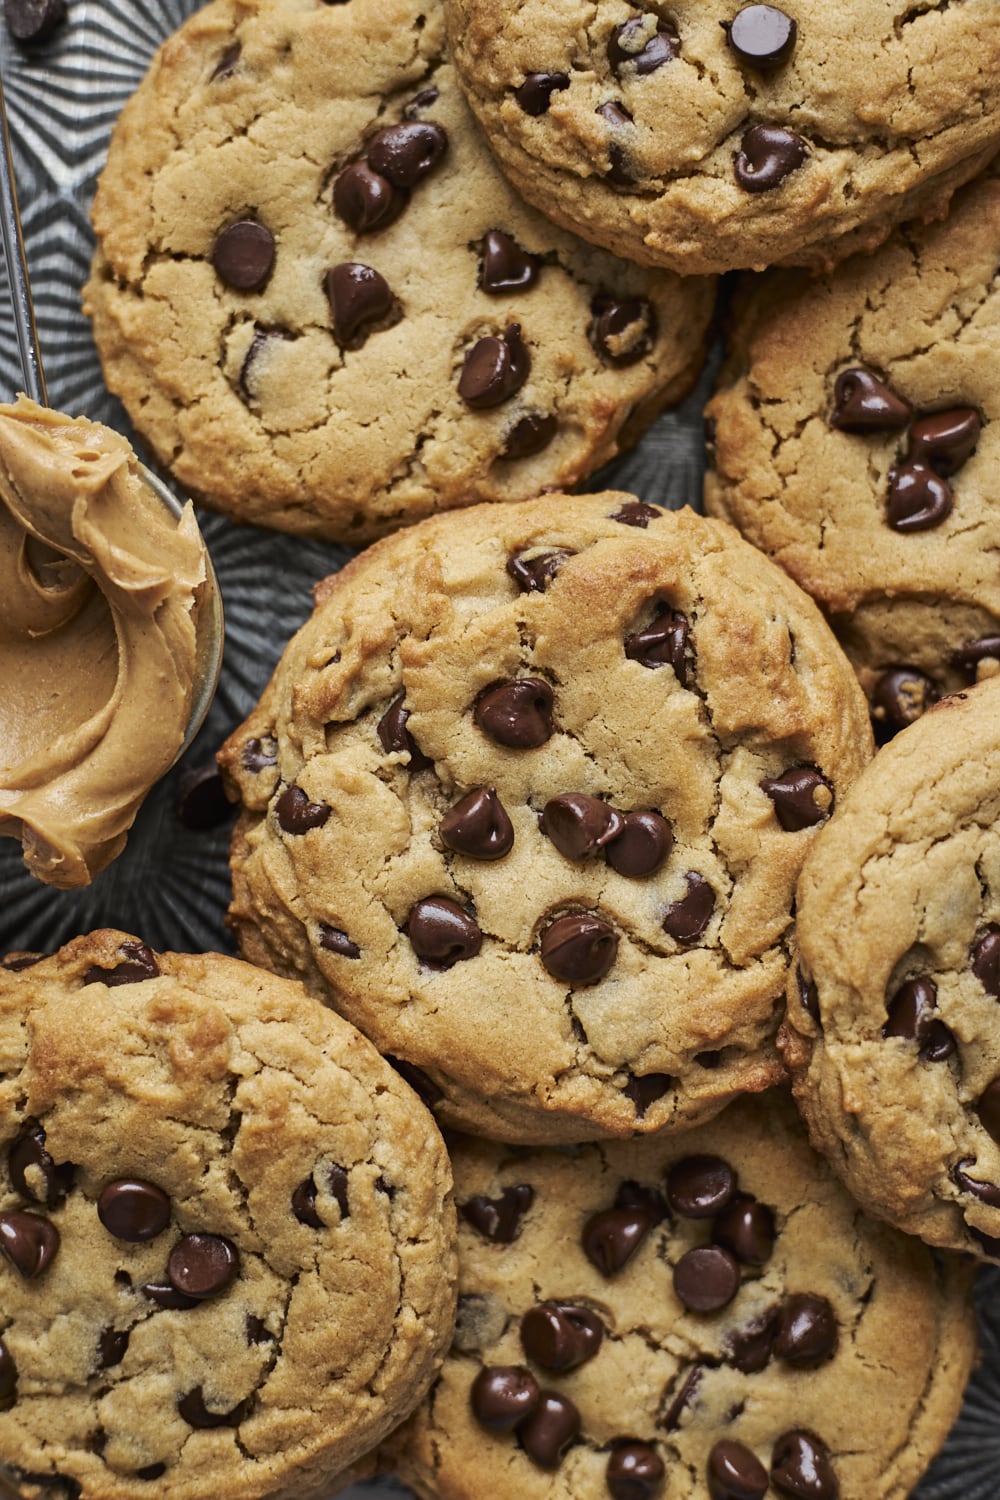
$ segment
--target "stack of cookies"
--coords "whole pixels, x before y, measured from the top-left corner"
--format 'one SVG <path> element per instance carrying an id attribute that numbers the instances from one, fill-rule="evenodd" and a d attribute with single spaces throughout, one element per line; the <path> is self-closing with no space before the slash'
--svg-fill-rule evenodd
<path id="1" fill-rule="evenodd" d="M 1000 531 L 989 480 L 999 363 L 1000 17 L 995 1 L 644 5 L 624 0 L 211 0 L 163 48 L 121 118 L 93 209 L 98 246 L 85 296 L 106 377 L 154 455 L 197 500 L 244 522 L 369 547 L 314 589 L 315 609 L 218 759 L 235 802 L 230 923 L 242 956 L 156 954 L 137 935 L 97 931 L 49 957 L 13 952 L 1 968 L 0 1464 L 24 1500 L 326 1497 L 362 1475 L 394 1474 L 429 1500 L 905 1500 L 952 1426 L 975 1355 L 972 1271 L 1000 1254 Z M 720 273 L 736 272 L 725 365 L 707 413 L 706 517 L 618 491 L 570 493 L 692 389 L 703 361 Z"/>

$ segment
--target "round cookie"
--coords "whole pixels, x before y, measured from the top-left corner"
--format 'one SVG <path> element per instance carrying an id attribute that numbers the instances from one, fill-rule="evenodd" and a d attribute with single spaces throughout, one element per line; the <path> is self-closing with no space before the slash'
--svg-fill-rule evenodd
<path id="1" fill-rule="evenodd" d="M 639 261 L 691 275 L 783 263 L 827 267 L 856 249 L 872 249 L 901 220 L 939 216 L 952 191 L 982 168 L 1000 143 L 1000 108 L 995 83 L 1000 58 L 1000 14 L 993 0 L 960 0 L 945 7 L 913 6 L 909 0 L 857 0 L 832 6 L 823 0 L 783 0 L 782 6 L 741 5 L 738 0 L 674 0 L 666 7 L 625 0 L 447 0 L 451 41 L 463 85 L 505 171 L 530 200 L 560 223 Z"/>
<path id="2" fill-rule="evenodd" d="M 816 842 L 799 884 L 796 935 L 800 966 L 791 985 L 782 1047 L 814 1143 L 826 1153 L 859 1202 L 882 1217 L 931 1243 L 1000 1258 L 1000 679 L 993 679 L 945 700 L 881 751 Z"/>
<path id="3" fill-rule="evenodd" d="M 455 1344 L 427 1400 L 389 1443 L 385 1459 L 426 1500 L 669 1500 L 858 1500 L 904 1500 L 955 1419 L 976 1347 L 967 1268 L 863 1216 L 822 1160 L 813 1154 L 788 1099 L 780 1092 L 734 1105 L 708 1126 L 680 1136 L 516 1155 L 484 1142 L 452 1144 L 459 1215 L 459 1309 Z"/>
<path id="4" fill-rule="evenodd" d="M 220 760 L 244 807 L 234 835 L 232 924 L 246 958 L 303 980 L 394 1057 L 422 1071 L 425 1097 L 447 1123 L 507 1140 L 568 1141 L 681 1125 L 714 1114 L 737 1092 L 763 1089 L 781 1075 L 772 1044 L 785 979 L 794 885 L 816 828 L 871 754 L 865 705 L 853 674 L 811 600 L 731 529 L 686 512 L 666 513 L 622 493 L 477 507 L 426 521 L 376 545 L 318 587 L 315 614 L 289 645 L 260 704 L 224 747 Z"/>
<path id="5" fill-rule="evenodd" d="M 735 321 L 729 363 L 707 412 L 715 466 L 706 478 L 706 505 L 779 563 L 824 607 L 870 698 L 878 735 L 887 738 L 939 697 L 997 669 L 1000 652 L 1000 580 L 993 560 L 1000 543 L 1000 513 L 993 477 L 1000 453 L 1000 298 L 995 276 L 1000 224 L 1000 179 L 989 175 L 957 198 L 947 223 L 897 235 L 871 259 L 856 257 L 822 281 L 787 272 L 765 276 L 752 290 Z"/>
<path id="6" fill-rule="evenodd" d="M 108 385 L 123 401 L 140 434 L 188 493 L 235 518 L 292 532 L 348 541 L 368 539 L 436 510 L 573 485 L 633 441 L 658 412 L 687 393 L 700 365 L 715 291 L 710 281 L 685 282 L 629 264 L 553 227 L 506 184 L 468 112 L 446 53 L 441 5 L 414 0 L 353 0 L 349 6 L 306 0 L 213 0 L 165 44 L 119 122 L 93 207 L 99 249 L 85 296 Z"/>
<path id="7" fill-rule="evenodd" d="M 0 1178 L 0 1295 L 0 1467 L 25 1500 L 57 1494 L 80 1500 L 135 1500 L 157 1493 L 188 1500 L 323 1497 L 354 1476 L 346 1472 L 409 1411 L 428 1386 L 451 1332 L 454 1306 L 454 1222 L 450 1169 L 443 1143 L 426 1110 L 358 1033 L 290 983 L 220 955 L 159 954 L 121 932 L 100 931 L 72 942 L 50 959 L 14 955 L 0 969 Z"/>

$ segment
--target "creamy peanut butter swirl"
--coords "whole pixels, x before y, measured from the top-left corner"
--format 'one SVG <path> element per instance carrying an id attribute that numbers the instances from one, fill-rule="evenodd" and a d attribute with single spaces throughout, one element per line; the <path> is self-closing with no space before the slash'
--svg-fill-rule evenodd
<path id="1" fill-rule="evenodd" d="M 73 419 L 21 397 L 14 405 L 0 405 L 0 834 L 22 838 L 26 865 L 37 878 L 63 888 L 83 886 L 120 853 L 142 799 L 178 755 L 189 717 L 196 669 L 196 619 L 207 571 L 204 547 L 190 505 L 178 523 L 143 480 L 131 446 L 115 432 L 85 419 Z"/>

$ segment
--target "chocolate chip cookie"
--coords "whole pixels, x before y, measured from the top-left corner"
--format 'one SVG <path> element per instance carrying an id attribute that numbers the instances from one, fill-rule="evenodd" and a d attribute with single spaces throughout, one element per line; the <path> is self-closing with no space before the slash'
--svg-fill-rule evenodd
<path id="1" fill-rule="evenodd" d="M 821 0 L 784 0 L 781 7 L 728 0 L 674 0 L 666 7 L 635 0 L 561 0 L 446 0 L 456 67 L 503 168 L 528 198 L 557 221 L 638 261 L 690 274 L 782 263 L 827 267 L 856 249 L 872 249 L 900 221 L 939 214 L 952 191 L 979 171 L 1000 143 L 1000 103 L 995 84 L 1000 58 L 1000 14 L 994 0 L 956 0 L 943 8 L 897 0 L 831 5 Z"/>
<path id="2" fill-rule="evenodd" d="M 108 385 L 124 402 L 140 434 L 189 493 L 236 518 L 283 530 L 348 541 L 370 538 L 433 511 L 485 500 L 515 499 L 577 482 L 634 440 L 660 410 L 687 392 L 700 365 L 714 287 L 638 268 L 558 230 L 525 205 L 499 172 L 464 102 L 445 50 L 443 14 L 436 0 L 353 0 L 349 6 L 282 0 L 213 0 L 165 44 L 119 122 L 93 209 L 99 246 L 86 297 Z"/>
<path id="3" fill-rule="evenodd" d="M 370 549 L 318 588 L 315 614 L 288 647 L 259 706 L 225 746 L 220 762 L 244 806 L 234 835 L 232 923 L 246 958 L 304 980 L 404 1065 L 421 1070 L 424 1095 L 447 1123 L 512 1140 L 576 1140 L 681 1125 L 714 1114 L 736 1092 L 766 1088 L 781 1073 L 771 1044 L 785 979 L 794 884 L 816 831 L 871 754 L 865 703 L 850 668 L 810 599 L 731 529 L 687 512 L 669 513 L 618 492 L 475 508 L 427 521 Z"/>
<path id="4" fill-rule="evenodd" d="M 965 1249 L 1000 1261 L 1000 680 L 993 679 L 943 701 L 881 751 L 815 844 L 799 884 L 797 929 L 798 969 L 791 986 L 783 1051 L 815 1143 L 825 1151 L 861 1204 L 933 1244 Z"/>
<path id="5" fill-rule="evenodd" d="M 1000 458 L 1000 293 L 996 280 L 996 246 L 1000 237 L 1000 178 L 990 175 L 957 197 L 947 223 L 897 235 L 871 259 L 856 257 L 820 282 L 789 272 L 762 277 L 736 319 L 729 363 L 708 414 L 715 466 L 706 479 L 706 505 L 779 563 L 823 605 L 869 696 L 878 735 L 887 739 L 942 694 L 968 685 L 1000 665 L 1000 579 L 994 562 L 1000 531 L 993 473 Z"/>
<path id="6" fill-rule="evenodd" d="M 934 1454 L 956 1414 L 975 1348 L 966 1268 L 861 1215 L 827 1166 L 810 1151 L 790 1103 L 782 1092 L 735 1104 L 710 1125 L 680 1136 L 520 1154 L 469 1141 L 452 1146 L 459 1214 L 459 1311 L 455 1345 L 430 1396 L 389 1444 L 390 1464 L 428 1500 L 609 1500 L 857 1500 L 902 1500 Z"/>
<path id="7" fill-rule="evenodd" d="M 158 954 L 122 932 L 102 931 L 74 941 L 50 959 L 24 954 L 0 968 L 2 1184 L 0 1191 L 0 1466 L 24 1497 L 200 1497 L 325 1496 L 422 1395 L 451 1333 L 454 1298 L 454 1223 L 450 1170 L 442 1141 L 425 1109 L 361 1036 L 294 985 L 219 955 Z"/>

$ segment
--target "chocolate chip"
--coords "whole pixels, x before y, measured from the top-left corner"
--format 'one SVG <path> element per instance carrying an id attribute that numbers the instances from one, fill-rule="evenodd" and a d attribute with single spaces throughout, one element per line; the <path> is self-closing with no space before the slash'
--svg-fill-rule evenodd
<path id="1" fill-rule="evenodd" d="M 786 62 L 794 49 L 797 38 L 797 23 L 779 9 L 769 5 L 753 4 L 742 8 L 727 29 L 729 44 L 740 61 L 760 72 L 770 72 Z"/>
<path id="2" fill-rule="evenodd" d="M 296 1219 L 305 1226 L 316 1229 L 326 1228 L 324 1221 L 320 1218 L 316 1209 L 317 1187 L 312 1174 L 297 1186 L 291 1196 L 291 1208 Z"/>
<path id="3" fill-rule="evenodd" d="M 819 770 L 810 766 L 797 766 L 775 777 L 764 778 L 760 783 L 761 790 L 772 800 L 780 827 L 787 832 L 796 832 L 815 826 L 829 817 L 834 807 L 834 794 L 831 784 Z"/>
<path id="4" fill-rule="evenodd" d="M 1000 1000 L 1000 927 L 991 926 L 977 938 L 970 952 L 970 961 L 973 972 L 988 994 Z"/>
<path id="5" fill-rule="evenodd" d="M 460 397 L 474 410 L 483 410 L 493 408 L 511 398 L 527 380 L 531 366 L 530 353 L 522 338 L 519 324 L 513 323 L 506 328 L 502 338 L 490 335 L 481 338 L 466 351 L 458 387 Z"/>
<path id="6" fill-rule="evenodd" d="M 21 972 L 33 966 L 42 960 L 46 955 L 39 953 L 20 950 L 15 950 L 5 955 L 0 962 L 0 968 L 10 972 Z"/>
<path id="7" fill-rule="evenodd" d="M 962 1191 L 967 1192 L 991 1207 L 1000 1208 L 1000 1186 L 970 1177 L 964 1168 L 975 1165 L 976 1158 L 969 1157 L 964 1159 L 951 1169 L 951 1177 L 956 1186 Z"/>
<path id="8" fill-rule="evenodd" d="M 66 0 L 4 0 L 5 20 L 11 35 L 18 41 L 24 43 L 41 42 L 50 38 L 64 21 L 67 14 Z"/>
<path id="9" fill-rule="evenodd" d="M 547 112 L 550 106 L 552 93 L 568 89 L 570 84 L 569 76 L 560 72 L 538 72 L 527 74 L 523 83 L 514 90 L 514 96 L 522 110 L 530 116 L 538 116 Z"/>
<path id="10" fill-rule="evenodd" d="M 620 523 L 641 529 L 647 529 L 650 521 L 657 519 L 664 513 L 660 508 L 640 501 L 625 501 L 619 509 L 608 517 Z"/>
<path id="11" fill-rule="evenodd" d="M 549 1470 L 557 1469 L 567 1449 L 579 1434 L 581 1425 L 579 1411 L 569 1399 L 551 1392 L 541 1392 L 538 1404 L 527 1419 L 518 1428 L 520 1443 L 527 1456 L 539 1467 Z"/>
<path id="12" fill-rule="evenodd" d="M 581 860 L 592 856 L 622 832 L 624 827 L 624 817 L 606 802 L 584 793 L 565 793 L 550 799 L 545 805 L 540 822 L 540 828 L 562 855 L 571 860 Z"/>
<path id="13" fill-rule="evenodd" d="M 914 422 L 909 435 L 908 458 L 914 465 L 925 465 L 942 477 L 952 476 L 975 452 L 982 426 L 978 412 L 972 407 L 961 407 L 924 416 Z"/>
<path id="14" fill-rule="evenodd" d="M 978 666 L 984 661 L 992 661 L 1000 663 L 1000 635 L 984 637 L 967 643 L 953 650 L 950 657 L 951 664 L 958 669 L 975 677 Z"/>
<path id="15" fill-rule="evenodd" d="M 615 1196 L 613 1208 L 643 1212 L 649 1219 L 651 1224 L 657 1224 L 670 1217 L 669 1210 L 665 1199 L 659 1191 L 632 1180 L 621 1181 Z"/>
<path id="16" fill-rule="evenodd" d="M 624 815 L 622 829 L 605 851 L 607 862 L 617 873 L 630 878 L 642 878 L 652 874 L 662 866 L 672 850 L 674 840 L 671 826 L 659 813 L 649 810 L 637 810 Z"/>
<path id="17" fill-rule="evenodd" d="M 481 1426 L 492 1432 L 509 1432 L 515 1429 L 537 1409 L 542 1397 L 535 1377 L 524 1367 L 488 1366 L 480 1370 L 471 1387 L 470 1398 L 474 1415 Z"/>
<path id="18" fill-rule="evenodd" d="M 906 426 L 912 413 L 910 403 L 899 397 L 882 381 L 864 367 L 853 367 L 839 373 L 834 388 L 834 408 L 829 422 L 833 428 L 851 433 L 886 432 L 900 430 Z"/>
<path id="19" fill-rule="evenodd" d="M 529 558 L 521 553 L 512 554 L 507 561 L 506 570 L 516 583 L 521 593 L 544 592 L 550 582 L 555 577 L 564 561 L 574 554 L 563 549 L 554 549 L 549 551 L 537 554 Z"/>
<path id="20" fill-rule="evenodd" d="M 761 1500 L 768 1488 L 768 1474 L 753 1452 L 743 1444 L 732 1440 L 722 1440 L 715 1443 L 709 1454 L 706 1473 L 709 1493 L 713 1500 Z M 765 10 L 769 7 L 750 7 L 754 9 Z"/>
<path id="21" fill-rule="evenodd" d="M 507 435 L 500 456 L 506 459 L 518 459 L 533 456 L 547 448 L 555 436 L 558 429 L 558 418 L 553 414 L 545 414 L 537 412 L 529 412 L 514 425 Z"/>
<path id="22" fill-rule="evenodd" d="M 814 981 L 806 977 L 801 968 L 797 968 L 796 977 L 800 1003 L 803 1008 L 816 1024 L 822 1029 L 822 1022 L 817 988 Z"/>
<path id="23" fill-rule="evenodd" d="M 0 1410 L 7 1410 L 13 1405 L 16 1399 L 17 1371 L 15 1362 L 4 1342 L 0 1339 Z"/>
<path id="24" fill-rule="evenodd" d="M 261 289 L 269 278 L 274 264 L 276 249 L 274 236 L 266 226 L 253 219 L 245 219 L 229 225 L 217 238 L 212 253 L 212 263 L 219 278 L 232 289 L 247 292 Z"/>
<path id="25" fill-rule="evenodd" d="M 738 1264 L 730 1253 L 718 1246 L 707 1246 L 688 1250 L 677 1262 L 673 1271 L 673 1284 L 676 1295 L 685 1308 L 693 1312 L 708 1313 L 719 1311 L 731 1302 L 739 1290 L 741 1277 Z"/>
<path id="26" fill-rule="evenodd" d="M 292 783 L 278 797 L 275 807 L 278 824 L 288 834 L 298 836 L 303 835 L 310 830 L 321 827 L 327 822 L 331 812 L 331 806 L 324 802 L 311 802 L 306 792 L 296 784 Z"/>
<path id="27" fill-rule="evenodd" d="M 254 774 L 258 774 L 263 770 L 276 765 L 277 759 L 277 742 L 271 735 L 260 738 L 253 738 L 244 743 L 241 754 L 241 761 L 244 769 Z"/>
<path id="28" fill-rule="evenodd" d="M 439 90 L 434 86 L 430 86 L 419 91 L 408 104 L 404 107 L 403 114 L 406 119 L 414 119 L 419 117 L 423 111 L 431 107 L 440 97 Z M 334 0 L 334 3 L 342 3 L 342 0 Z"/>
<path id="29" fill-rule="evenodd" d="M 424 1070 L 406 1060 L 387 1053 L 383 1057 L 430 1109 L 444 1097 L 443 1092 Z M 395 1189 L 385 1188 L 390 1197 L 394 1196 Z M 384 1180 L 380 1178 L 376 1184 L 376 1188 Z"/>
<path id="30" fill-rule="evenodd" d="M 588 1259 L 603 1276 L 609 1278 L 622 1270 L 654 1225 L 655 1217 L 643 1206 L 629 1207 L 622 1206 L 602 1211 L 590 1217 L 585 1223 L 581 1236 L 582 1247 Z"/>
<path id="31" fill-rule="evenodd" d="M 964 1227 L 986 1255 L 1000 1261 L 1000 1238 L 992 1237 L 968 1224 Z"/>
<path id="32" fill-rule="evenodd" d="M 655 31 L 650 35 L 646 16 L 637 15 L 613 29 L 607 48 L 608 59 L 615 76 L 647 76 L 676 57 L 680 50 L 680 39 L 673 27 L 663 20 L 657 21 Z"/>
<path id="33" fill-rule="evenodd" d="M 159 1462 L 143 1467 L 135 1472 L 135 1477 L 144 1481 L 153 1481 L 159 1479 L 166 1471 L 166 1463 Z"/>
<path id="34" fill-rule="evenodd" d="M 460 906 L 449 898 L 436 896 L 419 900 L 411 907 L 406 929 L 415 954 L 426 963 L 440 969 L 449 969 L 457 962 L 470 959 L 479 953 L 482 943 L 482 932 L 474 918 Z"/>
<path id="35" fill-rule="evenodd" d="M 234 73 L 242 51 L 242 44 L 238 41 L 234 41 L 224 49 L 209 77 L 209 83 L 231 77 Z"/>
<path id="36" fill-rule="evenodd" d="M 626 657 L 651 669 L 670 664 L 681 686 L 686 686 L 688 681 L 687 660 L 689 637 L 689 620 L 683 613 L 667 607 L 662 607 L 649 625 L 625 639 L 624 648 Z"/>
<path id="37" fill-rule="evenodd" d="M 159 976 L 160 971 L 156 956 L 147 945 L 139 941 L 126 941 L 121 944 L 118 951 L 125 956 L 123 961 L 110 968 L 93 965 L 83 975 L 83 984 L 102 983 L 109 988 L 148 980 Z"/>
<path id="38" fill-rule="evenodd" d="M 774 1215 L 768 1207 L 750 1196 L 741 1194 L 733 1198 L 720 1212 L 715 1220 L 712 1233 L 713 1241 L 729 1251 L 744 1265 L 763 1266 L 768 1261 L 773 1250 L 775 1235 Z"/>
<path id="39" fill-rule="evenodd" d="M 903 666 L 891 669 L 878 678 L 871 692 L 871 713 L 875 729 L 881 742 L 915 722 L 940 696 L 938 688 L 931 678 L 915 668 Z"/>
<path id="40" fill-rule="evenodd" d="M 492 861 L 502 858 L 508 854 L 514 843 L 514 829 L 509 817 L 493 787 L 481 787 L 467 794 L 446 813 L 439 826 L 440 839 L 449 849 L 473 858 Z"/>
<path id="41" fill-rule="evenodd" d="M 131 1243 L 141 1243 L 154 1239 L 170 1225 L 171 1203 L 169 1197 L 156 1185 L 140 1179 L 120 1179 L 110 1183 L 102 1190 L 97 1203 L 98 1216 L 103 1226 L 116 1238 Z"/>
<path id="42" fill-rule="evenodd" d="M 715 1155 L 695 1154 L 682 1159 L 672 1166 L 667 1178 L 667 1198 L 670 1205 L 677 1213 L 689 1218 L 700 1219 L 712 1217 L 723 1209 L 734 1197 L 737 1187 L 737 1175 L 727 1162 Z"/>
<path id="43" fill-rule="evenodd" d="M 653 1105 L 666 1095 L 675 1085 L 675 1080 L 671 1075 L 659 1074 L 636 1075 L 630 1073 L 629 1080 L 621 1092 L 634 1104 L 637 1117 L 641 1119 Z"/>
<path id="44" fill-rule="evenodd" d="M 526 677 L 493 684 L 478 697 L 474 712 L 474 719 L 479 728 L 494 742 L 515 749 L 537 748 L 546 742 L 553 732 L 552 710 L 554 698 L 552 687 L 543 679 Z"/>
<path id="45" fill-rule="evenodd" d="M 889 491 L 886 514 L 889 526 L 903 534 L 934 528 L 946 519 L 953 507 L 953 495 L 950 485 L 930 468 L 923 465 L 906 463 L 893 469 L 889 477 Z"/>
<path id="46" fill-rule="evenodd" d="M 360 161 L 347 166 L 337 177 L 333 189 L 333 205 L 336 213 L 355 233 L 362 234 L 387 227 L 396 221 L 405 209 L 409 200 L 408 193 L 396 187 L 366 162 Z"/>
<path id="47" fill-rule="evenodd" d="M 957 1043 L 950 1029 L 935 1016 L 937 1005 L 937 991 L 934 982 L 925 978 L 917 978 L 905 982 L 896 993 L 887 1008 L 888 1018 L 882 1029 L 883 1038 L 897 1037 L 918 1042 L 922 1060 L 933 1062 L 944 1061 L 956 1051 Z"/>
<path id="48" fill-rule="evenodd" d="M 477 1232 L 492 1243 L 503 1244 L 513 1243 L 520 1234 L 522 1218 L 534 1201 L 535 1196 L 534 1189 L 529 1184 L 518 1184 L 504 1189 L 498 1198 L 491 1199 L 483 1195 L 475 1195 L 462 1204 L 458 1204 L 458 1212 Z"/>
<path id="49" fill-rule="evenodd" d="M 592 320 L 587 333 L 591 344 L 603 362 L 613 367 L 624 368 L 637 362 L 647 354 L 656 342 L 657 322 L 655 310 L 651 304 L 641 299 L 617 299 L 601 295 L 591 301 Z"/>
<path id="50" fill-rule="evenodd" d="M 443 127 L 437 123 L 422 121 L 412 121 L 390 126 L 378 133 L 369 144 L 366 155 L 370 167 L 397 188 L 411 189 L 436 168 L 445 154 L 448 146 L 448 136 Z"/>
<path id="51" fill-rule="evenodd" d="M 839 1483 L 831 1462 L 829 1452 L 819 1439 L 806 1432 L 792 1431 L 779 1438 L 773 1450 L 770 1476 L 773 1484 L 780 1493 L 796 1500 L 836 1500 L 839 1493 Z"/>
<path id="52" fill-rule="evenodd" d="M 976 1111 L 982 1124 L 993 1140 L 1000 1144 L 1000 1078 L 996 1078 L 987 1087 L 981 1095 L 976 1105 Z"/>
<path id="53" fill-rule="evenodd" d="M 616 101 L 609 101 L 598 106 L 595 112 L 610 126 L 612 136 L 608 145 L 609 167 L 607 174 L 607 179 L 619 186 L 632 186 L 636 180 L 635 174 L 631 166 L 626 149 L 621 140 L 614 138 L 616 132 L 620 134 L 623 128 L 633 123 L 633 117 L 629 111 Z"/>
<path id="54" fill-rule="evenodd" d="M 688 871 L 685 876 L 687 891 L 684 897 L 665 908 L 662 923 L 663 930 L 677 941 L 686 944 L 692 943 L 702 936 L 711 921 L 715 907 L 715 892 L 707 880 L 698 872 Z"/>
<path id="55" fill-rule="evenodd" d="M 703 1375 L 703 1365 L 694 1365 L 683 1376 L 676 1391 L 658 1424 L 668 1431 L 674 1431 L 679 1427 L 682 1414 L 693 1402 Z M 667 1396 L 674 1389 L 671 1385 L 663 1395 Z"/>
<path id="56" fill-rule="evenodd" d="M 252 1396 L 244 1399 L 228 1411 L 220 1413 L 210 1411 L 204 1403 L 202 1387 L 198 1386 L 177 1401 L 177 1413 L 194 1429 L 210 1429 L 225 1426 L 236 1426 L 249 1415 L 253 1400 Z"/>
<path id="57" fill-rule="evenodd" d="M 734 166 L 737 184 L 747 192 L 761 193 L 775 189 L 802 165 L 808 155 L 806 143 L 799 135 L 782 127 L 759 124 L 750 127 L 743 135 L 740 150 L 735 157 Z"/>
<path id="58" fill-rule="evenodd" d="M 616 1444 L 609 1458 L 606 1470 L 606 1486 L 613 1500 L 654 1500 L 660 1494 L 665 1473 L 665 1468 L 662 1460 L 654 1447 L 646 1443 L 634 1441 Z"/>
<path id="59" fill-rule="evenodd" d="M 357 944 L 341 929 L 324 924 L 320 924 L 319 931 L 319 946 L 323 949 L 353 960 L 359 959 L 361 951 Z"/>
<path id="60" fill-rule="evenodd" d="M 779 1359 L 796 1366 L 813 1366 L 832 1358 L 838 1343 L 838 1328 L 835 1313 L 828 1299 L 810 1293 L 790 1294 L 781 1306 L 774 1350 Z"/>
<path id="61" fill-rule="evenodd" d="M 432 767 L 434 762 L 422 753 L 406 726 L 410 716 L 404 705 L 406 693 L 399 693 L 377 725 L 378 738 L 386 753 L 409 753 L 409 770 L 416 773 Z"/>
<path id="62" fill-rule="evenodd" d="M 529 1309 L 521 1319 L 521 1340 L 526 1357 L 550 1372 L 564 1373 L 574 1370 L 597 1355 L 604 1337 L 604 1324 L 590 1309 L 569 1303 L 542 1302 Z"/>
<path id="63" fill-rule="evenodd" d="M 589 913 L 573 913 L 558 918 L 543 932 L 540 948 L 541 963 L 554 978 L 571 985 L 588 986 L 598 982 L 608 974 L 616 959 L 619 939 L 612 926 L 604 919 Z"/>
<path id="64" fill-rule="evenodd" d="M 184 1296 L 202 1300 L 216 1296 L 225 1290 L 237 1276 L 239 1269 L 239 1254 L 234 1244 L 227 1237 L 204 1233 L 192 1233 L 181 1238 L 173 1248 L 168 1259 L 167 1274 L 171 1285 Z"/>
<path id="65" fill-rule="evenodd" d="M 540 261 L 537 257 L 523 250 L 511 236 L 498 229 L 492 229 L 487 232 L 482 241 L 481 251 L 482 257 L 479 285 L 484 292 L 493 295 L 528 289 L 537 282 L 540 271 Z"/>
<path id="66" fill-rule="evenodd" d="M 141 1293 L 162 1308 L 168 1310 L 190 1310 L 200 1305 L 200 1299 L 183 1294 L 170 1285 L 162 1283 L 147 1283 L 140 1286 Z"/>
<path id="67" fill-rule="evenodd" d="M 349 345 L 357 342 L 356 336 L 366 325 L 382 319 L 393 306 L 393 295 L 383 276 L 372 267 L 357 262 L 344 262 L 327 271 L 324 284 L 331 311 L 334 335 L 340 344 Z"/>
<path id="68" fill-rule="evenodd" d="M 71 1163 L 57 1165 L 45 1148 L 46 1135 L 40 1124 L 35 1119 L 26 1119 L 8 1151 L 8 1169 L 13 1186 L 18 1193 L 34 1201 L 51 1207 L 61 1202 L 73 1184 L 75 1169 Z"/>
<path id="69" fill-rule="evenodd" d="M 119 1330 L 109 1326 L 100 1333 L 98 1344 L 97 1368 L 102 1369 L 111 1368 L 121 1363 L 127 1350 L 130 1337 L 130 1330 Z"/>
<path id="70" fill-rule="evenodd" d="M 245 1335 L 248 1345 L 253 1346 L 275 1341 L 275 1336 L 271 1334 L 262 1320 L 253 1314 L 247 1314 L 245 1322 Z"/>
<path id="71" fill-rule="evenodd" d="M 60 1236 L 58 1229 L 48 1219 L 29 1211 L 12 1210 L 0 1214 L 0 1249 L 23 1278 L 32 1279 L 42 1274 L 52 1262 L 59 1248 Z"/>
<path id="72" fill-rule="evenodd" d="M 743 1374 L 756 1374 L 765 1368 L 771 1359 L 774 1343 L 778 1333 L 780 1312 L 778 1308 L 772 1308 L 750 1324 L 731 1333 L 726 1344 L 727 1361 Z"/>
<path id="73" fill-rule="evenodd" d="M 223 779 L 217 765 L 212 761 L 200 766 L 187 767 L 181 772 L 174 804 L 177 820 L 187 829 L 198 832 L 211 830 L 226 822 L 236 811 L 236 804 L 230 802 L 226 795 Z"/>

